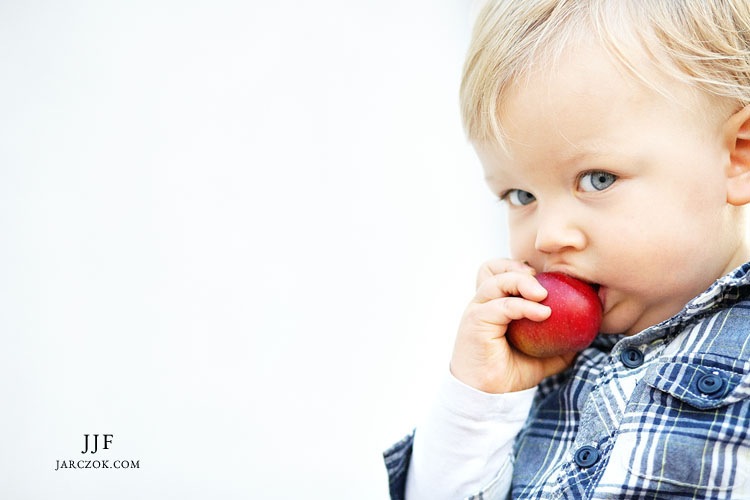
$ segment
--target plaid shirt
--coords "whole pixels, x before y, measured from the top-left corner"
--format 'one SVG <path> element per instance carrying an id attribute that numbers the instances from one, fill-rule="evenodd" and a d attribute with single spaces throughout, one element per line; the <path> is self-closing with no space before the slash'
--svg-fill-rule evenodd
<path id="1" fill-rule="evenodd" d="M 541 382 L 531 412 L 514 445 L 512 498 L 567 499 L 685 498 L 750 499 L 750 301 L 750 262 L 720 279 L 671 318 L 632 337 L 601 335 L 592 346 L 580 353 L 572 369 Z M 408 436 L 385 453 L 393 500 L 402 500 L 413 437 Z M 475 500 L 496 498 L 487 490 L 470 497 Z"/>

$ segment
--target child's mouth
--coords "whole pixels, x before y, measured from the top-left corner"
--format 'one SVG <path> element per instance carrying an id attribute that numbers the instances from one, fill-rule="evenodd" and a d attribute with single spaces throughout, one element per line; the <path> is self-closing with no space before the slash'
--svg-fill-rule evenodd
<path id="1" fill-rule="evenodd" d="M 596 292 L 603 309 L 604 309 L 605 304 L 606 292 L 606 288 L 601 285 L 602 284 L 592 283 L 591 285 L 592 287 Z"/>

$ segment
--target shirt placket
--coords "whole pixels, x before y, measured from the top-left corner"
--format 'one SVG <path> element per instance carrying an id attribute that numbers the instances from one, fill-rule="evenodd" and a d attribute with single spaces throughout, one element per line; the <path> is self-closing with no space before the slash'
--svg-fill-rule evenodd
<path id="1" fill-rule="evenodd" d="M 581 411 L 578 430 L 567 466 L 563 468 L 561 482 L 566 483 L 572 498 L 588 498 L 592 493 L 593 487 L 606 469 L 612 447 L 630 399 L 648 367 L 659 355 L 664 347 L 664 342 L 658 338 L 646 344 L 634 343 L 635 338 L 625 339 L 615 346 L 610 354 L 609 363 L 596 380 Z"/>

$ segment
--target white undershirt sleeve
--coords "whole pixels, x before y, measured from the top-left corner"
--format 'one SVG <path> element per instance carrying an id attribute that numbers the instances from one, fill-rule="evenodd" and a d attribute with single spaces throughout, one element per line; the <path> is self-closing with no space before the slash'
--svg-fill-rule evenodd
<path id="1" fill-rule="evenodd" d="M 406 500 L 453 500 L 470 497 L 482 491 L 486 499 L 505 498 L 509 490 L 512 471 L 511 457 L 513 442 L 528 415 L 537 388 L 506 394 L 491 394 L 482 392 L 464 384 L 449 373 L 439 391 L 435 403 L 423 423 L 416 428 L 406 487 Z"/>

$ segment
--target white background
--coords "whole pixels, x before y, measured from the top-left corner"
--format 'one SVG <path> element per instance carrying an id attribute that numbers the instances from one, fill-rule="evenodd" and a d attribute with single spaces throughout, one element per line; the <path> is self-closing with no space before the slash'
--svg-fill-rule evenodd
<path id="1" fill-rule="evenodd" d="M 0 216 L 0 499 L 387 499 L 387 483 L 381 452 L 417 424 L 447 366 L 456 326 L 473 290 L 475 272 L 482 261 L 504 253 L 503 215 L 482 181 L 480 167 L 460 128 L 457 87 L 470 30 L 470 0 L 394 0 L 253 2 L 224 0 L 57 1 L 7 0 L 0 3 Z M 84 433 L 114 434 L 112 447 L 88 458 L 139 460 L 138 470 L 55 470 L 57 460 L 81 459 Z"/>

